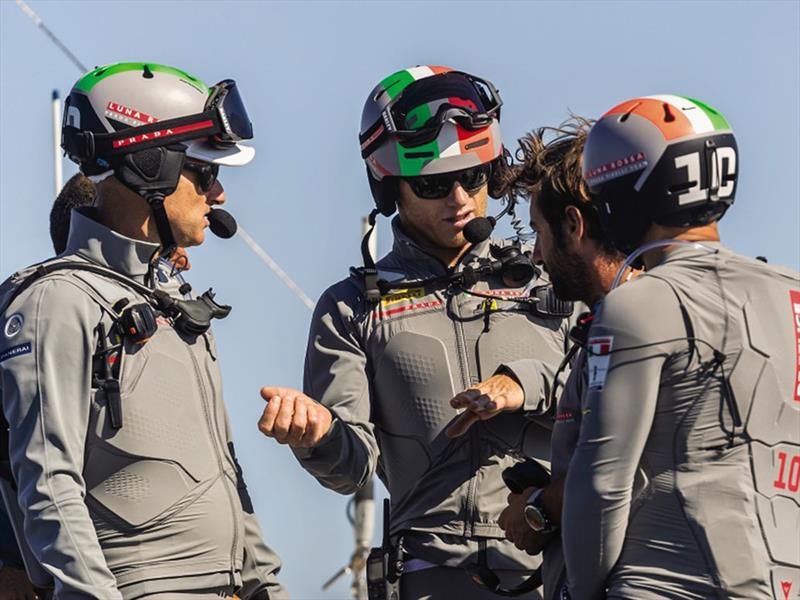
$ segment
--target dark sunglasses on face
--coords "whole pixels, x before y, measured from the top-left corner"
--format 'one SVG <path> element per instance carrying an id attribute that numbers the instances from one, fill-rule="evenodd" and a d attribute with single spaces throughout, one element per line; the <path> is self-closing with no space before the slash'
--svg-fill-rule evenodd
<path id="1" fill-rule="evenodd" d="M 408 177 L 404 178 L 416 196 L 425 199 L 440 199 L 449 195 L 456 181 L 470 194 L 475 193 L 488 182 L 490 174 L 490 167 L 487 163 L 474 167 L 455 172 L 432 175 Z"/>
<path id="2" fill-rule="evenodd" d="M 209 192 L 213 188 L 218 176 L 219 170 L 219 165 L 210 163 L 197 162 L 186 160 L 183 166 L 184 169 L 192 173 L 196 176 L 197 184 L 200 190 L 205 193 Z"/>

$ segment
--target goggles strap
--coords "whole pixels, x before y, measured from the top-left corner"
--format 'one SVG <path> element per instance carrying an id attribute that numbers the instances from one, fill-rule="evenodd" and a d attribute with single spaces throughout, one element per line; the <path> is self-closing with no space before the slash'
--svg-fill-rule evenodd
<path id="1" fill-rule="evenodd" d="M 366 158 L 374 152 L 383 142 L 385 137 L 388 135 L 382 118 L 379 118 L 375 123 L 362 134 L 359 137 L 362 158 Z"/>
<path id="2" fill-rule="evenodd" d="M 66 125 L 63 130 L 62 144 L 67 153 L 84 161 L 93 161 L 98 159 L 108 160 L 115 157 L 152 148 L 194 139 L 209 137 L 224 132 L 217 110 L 210 110 L 199 114 L 161 121 L 138 127 L 128 128 L 117 132 L 102 134 L 85 131 Z"/>

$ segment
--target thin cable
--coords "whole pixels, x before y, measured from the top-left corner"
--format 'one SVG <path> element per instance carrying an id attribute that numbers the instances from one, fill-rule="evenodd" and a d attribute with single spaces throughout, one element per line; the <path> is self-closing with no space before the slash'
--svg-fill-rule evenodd
<path id="1" fill-rule="evenodd" d="M 688 246 L 698 250 L 702 250 L 708 253 L 717 253 L 718 250 L 705 245 L 699 242 L 676 239 L 668 239 L 666 240 L 657 240 L 646 243 L 640 246 L 636 249 L 628 256 L 620 267 L 612 283 L 610 290 L 613 290 L 619 286 L 622 278 L 627 270 L 636 260 L 641 255 L 655 248 L 673 246 L 673 245 Z"/>
<path id="2" fill-rule="evenodd" d="M 275 274 L 305 305 L 310 310 L 314 309 L 314 303 L 303 291 L 269 255 L 250 235 L 240 224 L 237 233 L 249 247 Z"/>
<path id="3" fill-rule="evenodd" d="M 88 72 L 87 67 L 81 63 L 78 59 L 53 33 L 43 22 L 41 18 L 22 0 L 16 0 L 16 3 L 20 8 L 51 40 L 70 60 L 82 73 Z"/>

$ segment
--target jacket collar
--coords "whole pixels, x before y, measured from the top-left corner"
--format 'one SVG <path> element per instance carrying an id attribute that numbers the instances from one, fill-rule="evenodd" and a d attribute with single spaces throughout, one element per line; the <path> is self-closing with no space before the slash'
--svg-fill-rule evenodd
<path id="1" fill-rule="evenodd" d="M 392 253 L 404 261 L 409 261 L 413 263 L 416 270 L 429 272 L 435 275 L 444 275 L 450 270 L 441 260 L 422 248 L 403 229 L 398 216 L 392 220 L 392 230 L 394 239 Z M 489 253 L 490 240 L 486 240 L 478 244 L 471 246 L 459 261 L 454 270 L 459 271 L 477 259 L 486 257 Z"/>
<path id="2" fill-rule="evenodd" d="M 680 243 L 665 247 L 662 257 L 657 266 L 672 262 L 679 260 L 692 259 L 709 256 L 726 252 L 720 241 L 701 241 L 692 244 Z"/>
<path id="3" fill-rule="evenodd" d="M 116 271 L 143 284 L 150 267 L 151 260 L 161 245 L 157 243 L 136 240 L 123 236 L 94 220 L 95 212 L 91 207 L 71 210 L 70 229 L 66 248 L 62 256 L 76 254 L 92 262 Z"/>

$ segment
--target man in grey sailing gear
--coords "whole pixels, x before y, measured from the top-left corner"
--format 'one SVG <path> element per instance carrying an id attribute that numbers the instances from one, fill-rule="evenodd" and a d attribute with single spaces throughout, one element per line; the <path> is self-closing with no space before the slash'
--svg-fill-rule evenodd
<path id="1" fill-rule="evenodd" d="M 384 79 L 371 93 L 363 113 L 361 139 L 371 187 L 379 211 L 388 216 L 400 209 L 393 223 L 394 249 L 374 266 L 366 256 L 366 266 L 326 290 L 315 309 L 306 356 L 304 394 L 284 388 L 263 388 L 262 394 L 268 402 L 259 426 L 264 433 L 292 446 L 303 467 L 327 487 L 343 494 L 351 494 L 377 473 L 391 494 L 391 542 L 402 540 L 407 557 L 400 583 L 401 599 L 493 598 L 493 593 L 472 583 L 465 570 L 480 564 L 481 557 L 509 583 L 521 581 L 539 562 L 506 542 L 496 521 L 507 495 L 500 473 L 524 453 L 548 461 L 550 431 L 534 417 L 546 412 L 550 380 L 564 353 L 567 323 L 561 316 L 538 311 L 530 293 L 550 290 L 545 279 L 519 285 L 498 255 L 526 250 L 505 241 L 482 239 L 471 244 L 464 236 L 467 225 L 485 215 L 488 195 L 503 161 L 498 119 L 499 97 L 488 82 L 447 68 L 423 66 L 400 71 Z M 463 389 L 471 397 L 514 398 L 530 420 L 516 413 L 482 425 L 459 420 L 450 400 Z M 450 423 L 469 434 L 450 440 L 445 431 Z M 472 277 L 492 264 L 495 272 Z"/>
<path id="2" fill-rule="evenodd" d="M 657 96 L 629 100 L 608 111 L 593 127 L 586 142 L 583 172 L 604 227 L 616 245 L 631 254 L 627 262 L 643 259 L 647 273 L 608 294 L 596 314 L 587 341 L 588 382 L 578 444 L 568 468 L 562 528 L 570 594 L 575 599 L 612 598 L 789 598 L 797 594 L 800 539 L 797 476 L 792 479 L 791 462 L 799 462 L 800 400 L 798 393 L 798 321 L 800 290 L 797 272 L 741 256 L 720 245 L 716 222 L 733 202 L 739 171 L 737 145 L 729 124 L 719 112 L 699 101 L 676 96 Z M 636 469 L 642 469 L 649 481 L 632 507 Z"/>
<path id="3" fill-rule="evenodd" d="M 531 199 L 531 225 L 536 233 L 534 258 L 547 272 L 557 295 L 561 298 L 594 306 L 608 290 L 624 258 L 604 235 L 595 209 L 591 204 L 581 171 L 581 161 L 585 139 L 591 125 L 586 119 L 575 117 L 555 128 L 540 128 L 520 139 L 520 148 L 516 155 L 520 160 L 513 168 L 513 183 L 515 194 Z M 530 487 L 519 494 L 509 494 L 508 505 L 501 514 L 499 521 L 507 536 L 517 547 L 533 554 L 542 553 L 543 596 L 548 600 L 559 600 L 566 577 L 559 528 L 561 524 L 564 482 L 568 464 L 577 441 L 581 415 L 581 398 L 586 379 L 586 353 L 580 346 L 580 338 L 592 316 L 587 313 L 581 316 L 571 334 L 573 347 L 568 356 L 572 367 L 563 388 L 556 388 L 557 405 L 551 443 L 551 482 L 544 488 Z"/>
<path id="4" fill-rule="evenodd" d="M 78 81 L 65 105 L 64 147 L 84 172 L 98 180 L 96 207 L 72 212 L 67 249 L 57 258 L 17 273 L 0 288 L 3 334 L 0 338 L 0 394 L 9 429 L 12 482 L 2 488 L 10 512 L 23 512 L 24 525 L 16 530 L 40 571 L 55 580 L 55 598 L 112 600 L 239 597 L 265 599 L 287 597 L 275 577 L 281 563 L 264 544 L 233 450 L 210 319 L 228 314 L 208 293 L 196 300 L 168 261 L 175 247 L 202 244 L 212 207 L 224 203 L 224 193 L 216 177 L 219 165 L 247 164 L 254 151 L 240 144 L 250 126 L 234 84 L 228 80 L 211 89 L 187 73 L 161 64 L 123 63 L 96 68 Z M 231 132 L 223 127 L 223 115 L 236 124 Z"/>

